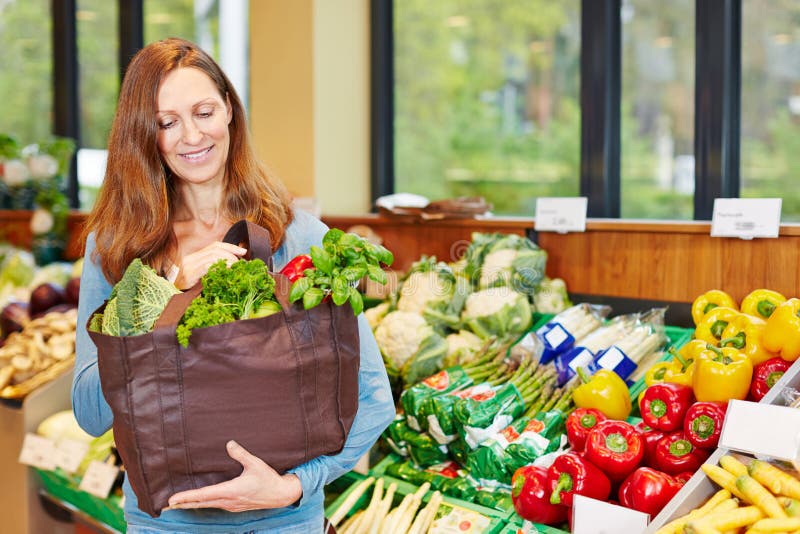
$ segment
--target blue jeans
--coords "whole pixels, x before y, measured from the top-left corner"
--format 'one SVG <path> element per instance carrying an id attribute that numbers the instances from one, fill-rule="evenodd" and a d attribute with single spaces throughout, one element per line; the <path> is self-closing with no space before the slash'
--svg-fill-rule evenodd
<path id="1" fill-rule="evenodd" d="M 322 534 L 323 530 L 323 524 L 317 524 L 318 521 L 310 522 L 306 521 L 301 524 L 289 525 L 279 528 L 258 529 L 243 531 L 220 531 L 220 533 L 231 534 Z M 145 526 L 133 525 L 127 525 L 127 534 L 194 534 L 189 531 L 185 531 L 163 530 Z"/>

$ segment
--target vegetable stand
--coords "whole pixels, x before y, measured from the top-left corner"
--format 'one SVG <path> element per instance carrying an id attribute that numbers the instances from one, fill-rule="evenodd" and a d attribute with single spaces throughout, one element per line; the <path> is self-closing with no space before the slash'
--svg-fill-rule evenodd
<path id="1" fill-rule="evenodd" d="M 651 522 L 646 532 L 649 534 L 654 533 L 671 521 L 687 514 L 702 505 L 720 489 L 703 471 L 698 471 Z M 784 390 L 788 388 L 800 390 L 800 365 L 797 361 L 791 366 L 760 402 L 763 403 L 784 406 L 786 402 L 784 396 Z M 732 454 L 728 449 L 718 448 L 706 461 L 706 465 L 718 465 L 722 457 Z"/>

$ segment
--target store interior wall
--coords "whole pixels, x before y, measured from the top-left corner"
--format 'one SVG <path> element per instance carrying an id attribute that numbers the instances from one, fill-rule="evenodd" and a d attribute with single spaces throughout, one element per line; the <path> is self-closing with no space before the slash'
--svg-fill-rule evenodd
<path id="1" fill-rule="evenodd" d="M 370 208 L 369 173 L 369 0 L 250 0 L 250 48 L 250 124 L 258 153 L 295 196 L 314 198 L 323 214 L 366 213 Z"/>

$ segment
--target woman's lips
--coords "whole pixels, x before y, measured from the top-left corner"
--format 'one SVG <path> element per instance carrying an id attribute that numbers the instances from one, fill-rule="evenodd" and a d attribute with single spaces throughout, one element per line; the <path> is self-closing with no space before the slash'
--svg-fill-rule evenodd
<path id="1" fill-rule="evenodd" d="M 187 161 L 194 163 L 198 162 L 203 161 L 213 148 L 213 145 L 210 147 L 196 151 L 187 153 L 179 154 L 180 157 Z"/>

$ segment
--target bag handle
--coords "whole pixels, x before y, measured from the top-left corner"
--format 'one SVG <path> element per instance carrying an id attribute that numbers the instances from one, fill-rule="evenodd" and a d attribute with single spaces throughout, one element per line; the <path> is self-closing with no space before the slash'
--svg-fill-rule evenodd
<path id="1" fill-rule="evenodd" d="M 267 230 L 252 222 L 245 220 L 240 220 L 232 225 L 223 238 L 224 242 L 238 245 L 244 243 L 249 252 L 250 259 L 262 259 L 271 271 L 272 267 L 272 255 L 270 235 Z M 169 300 L 164 310 L 154 325 L 154 331 L 167 326 L 171 331 L 175 330 L 180 320 L 191 303 L 202 292 L 202 284 L 199 280 L 195 285 L 183 292 L 175 295 Z M 288 298 L 287 279 L 281 275 L 274 275 L 276 282 L 275 297 L 279 302 L 286 311 L 289 305 Z"/>

